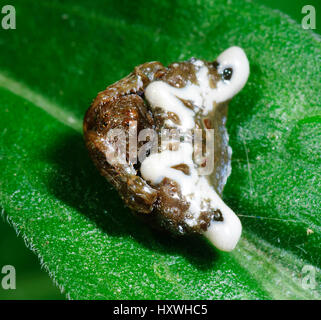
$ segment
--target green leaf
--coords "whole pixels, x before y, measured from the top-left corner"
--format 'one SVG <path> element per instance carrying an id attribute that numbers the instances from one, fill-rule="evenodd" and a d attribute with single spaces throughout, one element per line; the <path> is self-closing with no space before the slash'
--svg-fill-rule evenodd
<path id="1" fill-rule="evenodd" d="M 289 299 L 320 299 L 321 181 L 321 157 L 320 66 L 321 50 L 320 37 L 300 27 L 281 14 L 254 3 L 239 1 L 148 1 L 128 1 L 125 5 L 118 1 L 49 1 L 33 2 L 20 0 L 15 6 L 17 13 L 17 30 L 0 30 L 0 172 L 0 202 L 4 214 L 34 252 L 57 285 L 72 299 Z M 240 215 L 244 229 L 242 239 L 234 253 L 217 252 L 200 238 L 173 239 L 153 231 L 133 217 L 112 188 L 98 173 L 89 159 L 83 142 L 81 126 L 84 113 L 97 92 L 131 72 L 134 66 L 147 61 L 158 60 L 165 64 L 194 57 L 212 60 L 222 51 L 233 44 L 245 48 L 251 65 L 251 75 L 245 88 L 230 104 L 228 125 L 233 152 L 232 171 L 224 193 L 225 201 Z M 315 289 L 306 288 L 302 285 L 304 265 L 311 265 L 315 271 Z"/>

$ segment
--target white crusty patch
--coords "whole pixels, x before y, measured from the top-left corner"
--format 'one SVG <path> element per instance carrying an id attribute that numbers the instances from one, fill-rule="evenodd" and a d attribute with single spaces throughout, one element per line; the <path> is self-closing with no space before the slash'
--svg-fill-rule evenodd
<path id="1" fill-rule="evenodd" d="M 225 251 L 230 251 L 234 249 L 241 235 L 242 229 L 240 221 L 233 211 L 225 204 L 212 187 L 205 176 L 199 175 L 193 160 L 193 147 L 191 143 L 184 142 L 179 144 L 179 148 L 175 151 L 165 150 L 159 153 L 152 154 L 143 161 L 141 167 L 141 174 L 144 179 L 150 181 L 152 185 L 157 185 L 166 177 L 175 181 L 180 187 L 182 194 L 190 204 L 188 215 L 192 217 L 184 221 L 191 226 L 196 224 L 201 211 L 205 211 L 209 208 L 213 210 L 219 209 L 223 216 L 223 221 L 212 221 L 204 235 L 219 249 Z M 174 112 L 180 120 L 180 126 L 174 123 L 169 119 L 165 120 L 167 125 L 184 131 L 195 128 L 195 112 L 200 111 L 206 116 L 212 110 L 216 104 L 230 99 L 242 89 L 249 77 L 249 63 L 243 50 L 238 47 L 231 47 L 225 51 L 217 58 L 218 66 L 218 72 L 222 73 L 225 68 L 232 68 L 233 72 L 230 81 L 219 80 L 216 88 L 210 88 L 208 69 L 200 59 L 193 62 L 196 69 L 196 76 L 198 84 L 189 83 L 183 88 L 176 88 L 162 81 L 155 81 L 149 84 L 145 91 L 145 96 L 151 108 L 160 107 L 166 112 Z M 190 174 L 188 175 L 171 167 L 183 163 L 189 167 Z M 194 111 L 186 107 L 180 99 L 189 100 L 194 104 Z"/>

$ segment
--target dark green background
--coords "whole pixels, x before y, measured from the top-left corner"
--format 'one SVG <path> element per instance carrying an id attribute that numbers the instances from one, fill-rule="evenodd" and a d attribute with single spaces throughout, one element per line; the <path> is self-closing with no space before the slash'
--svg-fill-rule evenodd
<path id="1" fill-rule="evenodd" d="M 60 293 L 59 289 L 55 287 L 51 280 L 44 270 L 41 270 L 38 258 L 30 251 L 26 247 L 23 240 L 15 235 L 15 231 L 5 222 L 0 219 L 0 271 L 4 265 L 9 264 L 15 266 L 17 275 L 17 290 L 3 290 L 0 285 L 0 299 L 64 299 L 64 295 Z M 316 8 L 317 17 L 316 18 L 316 28 L 315 32 L 320 34 L 321 12 L 320 0 L 311 0 L 307 1 L 303 0 L 255 0 L 272 8 L 277 9 L 287 14 L 300 24 L 303 16 L 301 10 L 304 5 L 311 4 Z M 7 3 L 0 3 L 1 7 Z M 17 16 L 17 21 L 19 20 L 19 16 Z"/>

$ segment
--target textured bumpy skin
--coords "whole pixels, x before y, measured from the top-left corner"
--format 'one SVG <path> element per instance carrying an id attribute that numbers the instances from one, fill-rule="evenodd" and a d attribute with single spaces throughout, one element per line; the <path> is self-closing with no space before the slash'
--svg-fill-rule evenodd
<path id="1" fill-rule="evenodd" d="M 152 62 L 143 64 L 135 68 L 131 74 L 100 92 L 85 115 L 84 124 L 84 133 L 86 144 L 92 159 L 100 172 L 107 180 L 113 184 L 128 207 L 150 222 L 155 226 L 160 226 L 177 234 L 206 232 L 211 220 L 221 221 L 222 217 L 219 211 L 213 210 L 201 212 L 195 225 L 191 226 L 185 223 L 186 216 L 189 205 L 181 194 L 179 186 L 175 181 L 165 178 L 156 186 L 151 185 L 140 176 L 140 163 L 134 164 L 130 163 L 127 149 L 127 164 L 108 163 L 106 156 L 109 152 L 113 152 L 114 148 L 112 144 L 107 142 L 106 137 L 108 130 L 118 128 L 128 133 L 129 123 L 133 121 L 137 121 L 137 133 L 146 128 L 154 129 L 159 135 L 162 128 L 172 128 L 163 122 L 170 117 L 174 123 L 176 119 L 175 114 L 157 108 L 152 110 L 146 101 L 144 93 L 146 88 L 152 81 L 161 80 L 176 88 L 184 88 L 188 82 L 197 84 L 195 65 L 192 58 L 190 61 L 174 63 L 166 68 L 160 62 Z M 195 128 L 206 129 L 214 129 L 215 148 L 214 153 L 214 170 L 208 178 L 218 195 L 221 195 L 222 191 L 230 170 L 230 150 L 228 146 L 228 138 L 225 126 L 227 111 L 227 102 L 217 104 L 206 117 L 195 115 Z M 221 78 L 217 70 L 217 62 L 203 62 L 208 69 L 208 75 L 211 88 L 215 88 L 217 83 Z M 184 105 L 193 110 L 194 106 L 188 101 L 183 101 Z M 178 166 L 177 170 L 184 170 L 184 166 Z"/>

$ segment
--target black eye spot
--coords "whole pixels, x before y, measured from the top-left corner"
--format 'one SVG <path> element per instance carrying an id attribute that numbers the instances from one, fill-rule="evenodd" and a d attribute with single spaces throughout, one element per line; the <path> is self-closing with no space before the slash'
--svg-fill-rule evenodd
<path id="1" fill-rule="evenodd" d="M 214 211 L 213 220 L 216 221 L 224 221 L 222 213 L 220 210 L 221 209 L 218 209 Z"/>
<path id="2" fill-rule="evenodd" d="M 222 76 L 223 80 L 227 80 L 227 81 L 231 79 L 233 72 L 232 68 L 225 68 L 223 71 Z"/>

